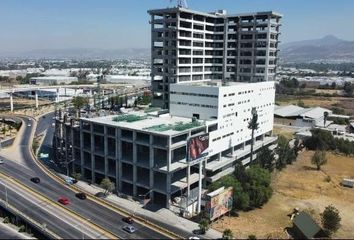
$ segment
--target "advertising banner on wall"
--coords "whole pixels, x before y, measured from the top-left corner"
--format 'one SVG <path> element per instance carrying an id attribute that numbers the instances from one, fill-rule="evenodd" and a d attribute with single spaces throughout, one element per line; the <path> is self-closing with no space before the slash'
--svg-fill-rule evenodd
<path id="1" fill-rule="evenodd" d="M 187 160 L 189 164 L 193 164 L 198 162 L 204 159 L 208 155 L 209 147 L 209 135 L 210 134 L 207 133 L 192 137 L 188 140 L 187 149 Z"/>
<path id="2" fill-rule="evenodd" d="M 208 218 L 212 221 L 217 218 L 225 214 L 231 210 L 232 209 L 233 195 L 233 189 L 232 187 L 226 188 L 226 189 L 223 187 L 218 189 L 213 192 L 206 195 L 206 200 L 205 211 Z"/>

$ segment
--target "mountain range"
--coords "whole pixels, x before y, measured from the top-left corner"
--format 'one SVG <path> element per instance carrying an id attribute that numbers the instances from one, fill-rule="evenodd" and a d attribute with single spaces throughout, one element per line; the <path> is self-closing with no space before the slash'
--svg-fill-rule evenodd
<path id="1" fill-rule="evenodd" d="M 340 39 L 332 35 L 328 35 L 324 37 L 319 39 L 299 41 L 286 43 L 279 46 L 280 50 L 280 55 L 282 62 L 289 63 L 307 63 L 311 62 L 320 63 L 320 62 L 327 63 L 354 62 L 354 41 L 348 41 Z"/>
<path id="2" fill-rule="evenodd" d="M 279 46 L 280 51 L 279 55 L 282 63 L 321 63 L 319 62 L 328 63 L 354 62 L 354 41 L 348 41 L 340 39 L 332 35 L 329 35 L 322 38 L 318 39 L 300 41 L 285 43 Z M 82 60 L 105 59 L 149 59 L 151 53 L 149 48 L 137 48 L 115 49 L 82 48 L 81 48 L 69 48 L 65 49 L 41 49 L 19 52 L 0 52 L 0 58 L 17 58 L 40 59 L 73 59 Z"/>

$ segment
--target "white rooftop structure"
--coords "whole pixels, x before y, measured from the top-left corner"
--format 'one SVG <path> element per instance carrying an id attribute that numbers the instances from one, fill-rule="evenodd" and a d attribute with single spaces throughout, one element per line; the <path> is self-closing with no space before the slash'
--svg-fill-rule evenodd
<path id="1" fill-rule="evenodd" d="M 299 114 L 300 116 L 308 118 L 315 119 L 323 118 L 325 111 L 326 113 L 327 111 L 330 116 L 332 113 L 332 111 L 324 108 L 318 107 L 313 108 L 305 109 L 308 111 L 303 111 L 305 112 Z"/>
<path id="2" fill-rule="evenodd" d="M 191 118 L 173 116 L 169 114 L 163 114 L 158 117 L 157 112 L 147 113 L 142 112 L 144 111 L 134 111 L 123 115 L 107 116 L 92 118 L 82 118 L 86 121 L 122 128 L 133 130 L 143 131 L 151 133 L 156 133 L 160 135 L 165 135 L 170 136 L 182 133 L 183 131 L 174 130 L 173 126 L 180 125 L 189 123 L 193 122 Z M 200 127 L 205 126 L 206 122 L 210 123 L 215 122 L 211 120 L 209 121 L 196 121 L 195 127 L 186 128 L 189 130 Z M 130 122 L 129 118 L 132 119 L 134 118 L 138 120 L 133 120 Z"/>
<path id="3" fill-rule="evenodd" d="M 274 114 L 281 117 L 289 117 L 298 116 L 303 110 L 304 112 L 304 108 L 294 105 L 278 106 L 277 104 L 275 107 Z"/>

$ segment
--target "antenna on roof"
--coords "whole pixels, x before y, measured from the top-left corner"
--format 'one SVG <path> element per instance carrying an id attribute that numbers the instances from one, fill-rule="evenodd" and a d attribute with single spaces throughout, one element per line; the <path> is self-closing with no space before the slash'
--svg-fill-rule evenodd
<path id="1" fill-rule="evenodd" d="M 185 0 L 176 0 L 177 6 L 179 8 L 188 8 L 187 1 Z M 173 0 L 170 0 L 171 4 Z"/>

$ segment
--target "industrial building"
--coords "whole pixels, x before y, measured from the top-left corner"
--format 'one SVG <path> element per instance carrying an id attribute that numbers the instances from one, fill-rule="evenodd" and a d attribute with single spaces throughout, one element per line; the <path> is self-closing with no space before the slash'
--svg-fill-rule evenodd
<path id="1" fill-rule="evenodd" d="M 77 82 L 79 78 L 75 77 L 59 76 L 44 76 L 42 77 L 34 77 L 30 78 L 30 84 L 41 85 L 52 85 L 69 84 L 73 82 Z"/>
<path id="2" fill-rule="evenodd" d="M 278 40 L 281 15 L 274 12 L 261 12 L 242 14 L 234 14 L 228 15 L 224 10 L 211 13 L 203 13 L 180 7 L 147 11 L 151 16 L 151 51 L 152 73 L 152 87 L 154 94 L 153 104 L 167 109 L 169 98 L 169 84 L 183 82 L 203 80 L 217 80 L 249 82 L 271 81 L 275 79 L 278 51 Z"/>

